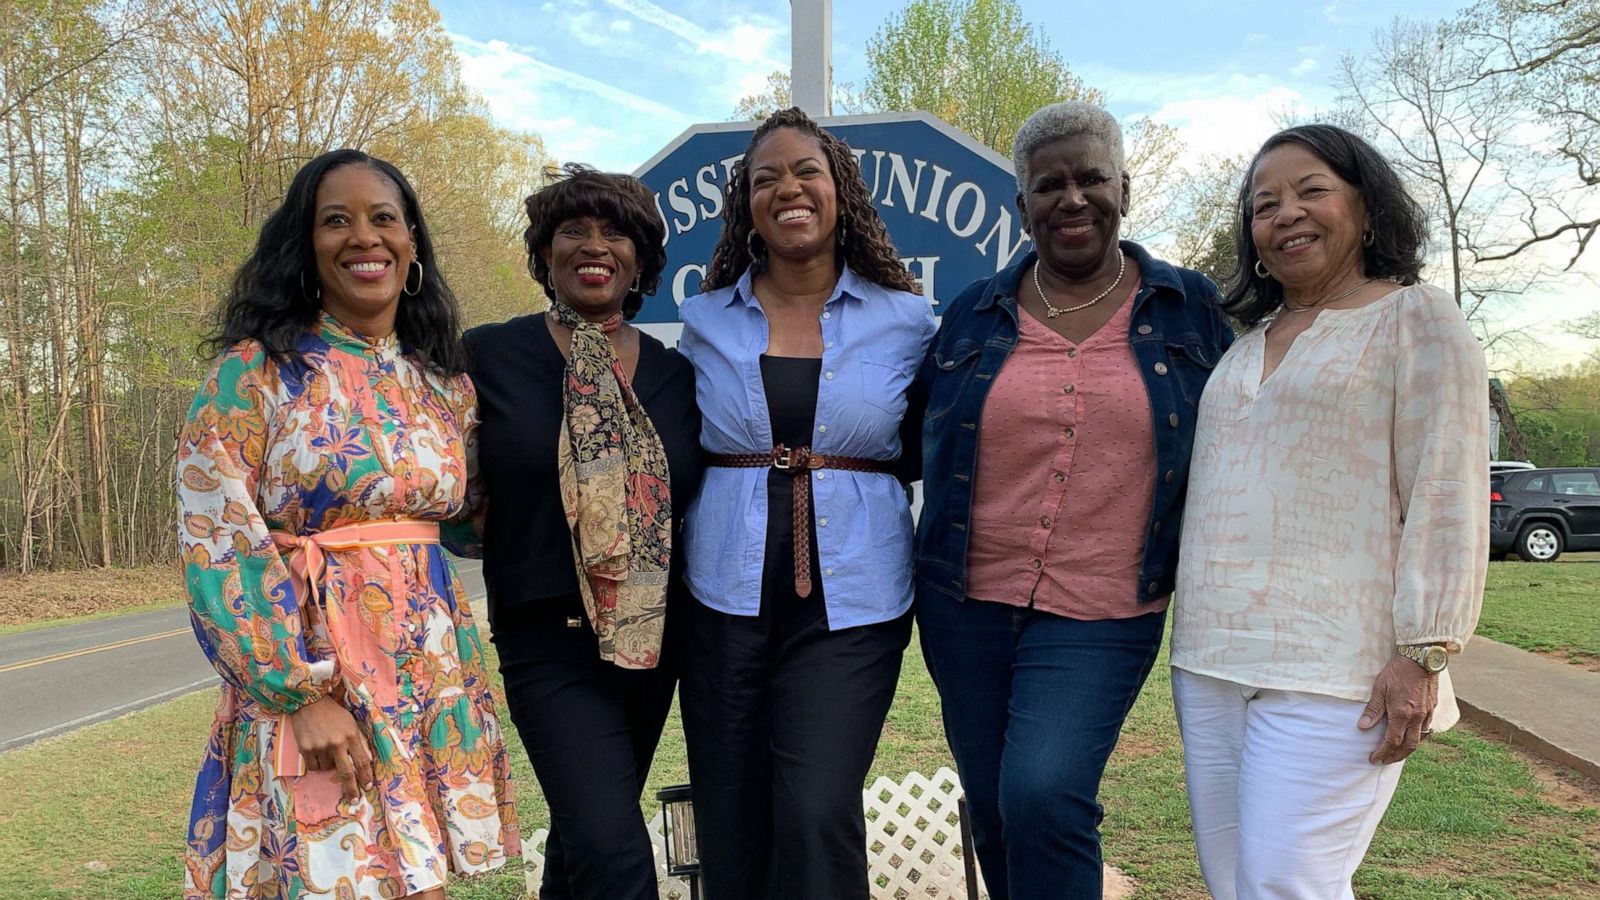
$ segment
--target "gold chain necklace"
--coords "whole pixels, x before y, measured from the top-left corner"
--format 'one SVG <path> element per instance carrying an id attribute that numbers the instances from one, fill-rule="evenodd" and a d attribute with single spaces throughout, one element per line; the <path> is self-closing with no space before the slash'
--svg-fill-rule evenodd
<path id="1" fill-rule="evenodd" d="M 1327 307 L 1352 295 L 1363 287 L 1373 282 L 1373 279 L 1365 279 L 1350 289 L 1323 303 L 1304 306 L 1292 306 L 1285 301 L 1281 307 L 1286 312 L 1295 313 Z"/>
<path id="2" fill-rule="evenodd" d="M 1035 288 L 1045 306 L 1048 317 L 1053 319 L 1063 314 L 1082 310 L 1092 306 L 1110 294 L 1120 282 L 1125 270 L 1125 255 L 1118 247 L 1119 265 L 1117 277 L 1106 289 L 1089 301 L 1078 305 L 1066 308 L 1058 308 L 1051 304 L 1043 289 L 1038 273 L 1040 263 L 1037 259 L 1032 273 L 1032 277 Z"/>

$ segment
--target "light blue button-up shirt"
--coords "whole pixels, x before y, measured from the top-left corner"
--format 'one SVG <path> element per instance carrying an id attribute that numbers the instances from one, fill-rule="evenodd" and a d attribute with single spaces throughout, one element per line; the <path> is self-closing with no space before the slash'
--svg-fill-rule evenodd
<path id="1" fill-rule="evenodd" d="M 846 266 L 820 317 L 823 349 L 812 449 L 822 454 L 894 461 L 901 453 L 899 428 L 907 407 L 907 390 L 936 329 L 930 306 L 920 295 L 885 288 L 858 277 Z M 813 472 L 812 488 L 820 570 L 829 627 L 833 630 L 887 621 L 905 613 L 912 600 L 912 522 L 905 493 L 893 474 L 825 470 Z M 747 270 L 736 285 L 686 299 L 679 308 L 683 327 L 678 350 L 695 365 L 697 398 L 703 417 L 701 445 L 709 454 L 769 453 L 774 445 L 759 360 L 769 344 L 769 321 L 751 290 L 752 273 Z M 755 616 L 760 610 L 768 508 L 767 469 L 707 467 L 701 491 L 685 516 L 686 578 L 692 594 L 709 607 L 728 614 Z"/>

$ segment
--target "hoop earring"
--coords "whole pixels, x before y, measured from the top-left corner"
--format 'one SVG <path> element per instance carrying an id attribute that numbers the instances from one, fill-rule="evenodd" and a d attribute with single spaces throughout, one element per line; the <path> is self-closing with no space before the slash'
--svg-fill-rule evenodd
<path id="1" fill-rule="evenodd" d="M 425 273 L 422 262 L 414 258 L 410 264 L 415 266 L 418 273 L 417 281 L 417 285 L 415 289 L 410 289 L 410 280 L 409 275 L 410 269 L 408 265 L 408 274 L 402 292 L 407 296 L 416 296 L 422 289 L 424 281 Z"/>
<path id="2" fill-rule="evenodd" d="M 311 301 L 320 303 L 322 295 L 322 288 L 319 281 L 316 285 L 316 291 L 315 296 L 308 295 L 306 291 L 304 275 L 303 270 L 299 274 L 300 290 L 303 297 Z"/>
<path id="3" fill-rule="evenodd" d="M 1375 242 L 1375 233 L 1371 228 L 1364 230 L 1362 237 L 1362 247 L 1371 247 Z"/>
<path id="4" fill-rule="evenodd" d="M 1254 266 L 1254 271 L 1257 277 L 1266 280 L 1271 280 L 1271 274 L 1265 267 L 1263 262 L 1258 259 Z"/>
<path id="5" fill-rule="evenodd" d="M 755 241 L 758 236 L 757 232 L 753 229 L 747 233 L 746 245 L 752 263 L 762 260 L 763 254 L 758 253 L 755 246 Z"/>
<path id="6" fill-rule="evenodd" d="M 636 276 L 630 289 L 630 293 L 641 294 L 642 272 L 636 272 Z"/>

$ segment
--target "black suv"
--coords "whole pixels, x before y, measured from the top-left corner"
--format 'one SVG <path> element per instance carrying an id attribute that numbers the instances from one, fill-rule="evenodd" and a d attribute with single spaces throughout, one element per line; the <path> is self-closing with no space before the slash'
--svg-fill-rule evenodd
<path id="1" fill-rule="evenodd" d="M 1524 561 L 1545 562 L 1556 560 L 1564 550 L 1578 551 L 1600 549 L 1600 468 L 1551 468 L 1494 473 L 1491 477 L 1490 545 L 1492 558 L 1501 559 L 1513 551 Z"/>

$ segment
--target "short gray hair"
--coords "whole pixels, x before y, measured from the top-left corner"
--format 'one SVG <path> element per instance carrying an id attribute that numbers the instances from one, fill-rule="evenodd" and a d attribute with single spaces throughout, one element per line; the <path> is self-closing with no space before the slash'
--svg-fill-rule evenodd
<path id="1" fill-rule="evenodd" d="M 1125 168 L 1124 146 L 1121 128 L 1116 119 L 1099 106 L 1085 101 L 1068 100 L 1048 105 L 1034 112 L 1019 129 L 1014 140 L 1012 157 L 1019 190 L 1026 195 L 1030 178 L 1028 166 L 1031 154 L 1044 145 L 1063 138 L 1083 135 L 1102 141 L 1110 151 L 1119 176 Z"/>

